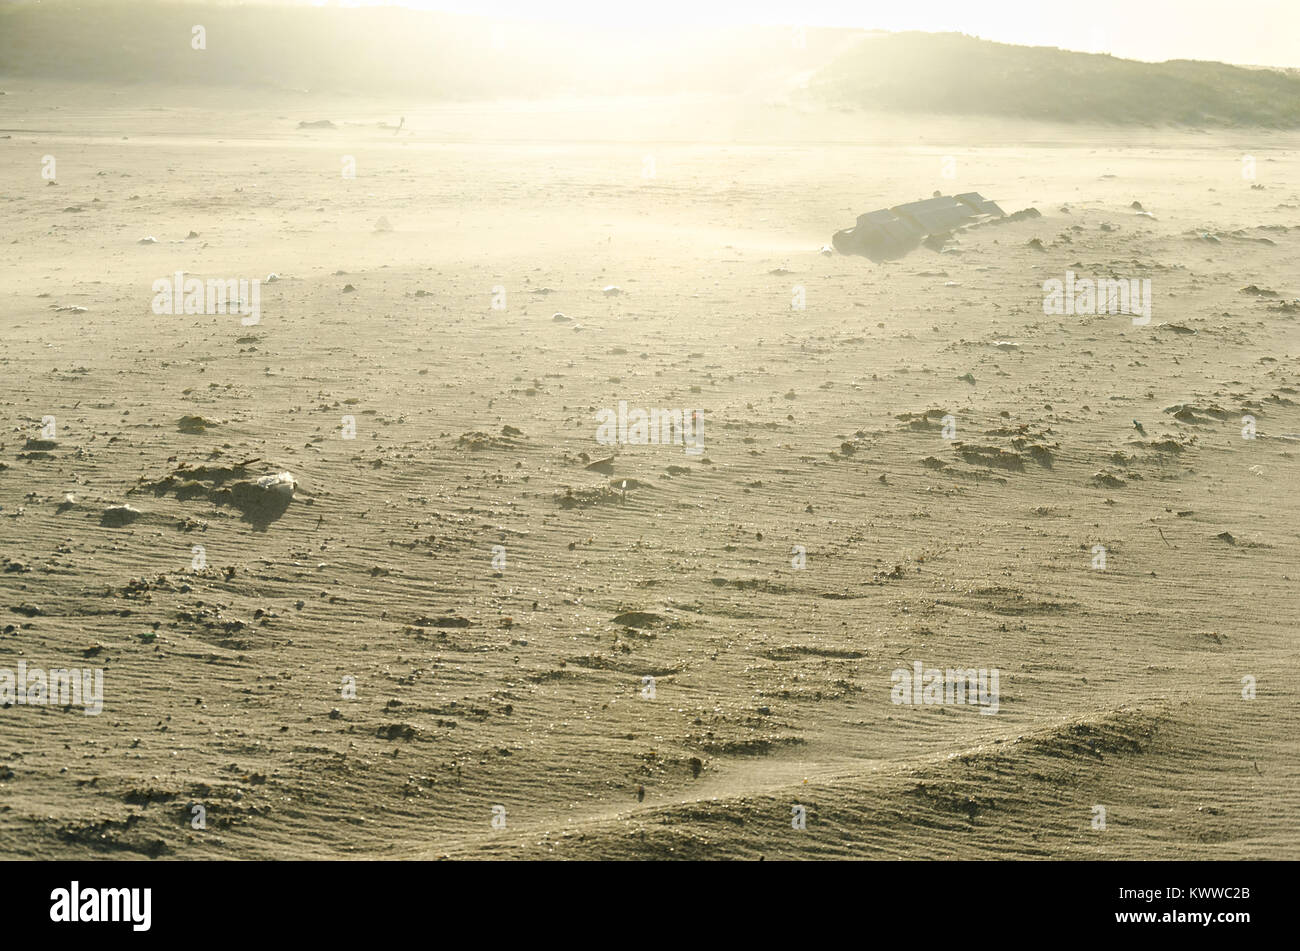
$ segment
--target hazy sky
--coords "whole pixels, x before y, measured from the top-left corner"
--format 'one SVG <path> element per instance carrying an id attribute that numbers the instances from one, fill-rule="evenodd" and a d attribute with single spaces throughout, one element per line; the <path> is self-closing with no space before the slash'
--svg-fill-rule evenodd
<path id="1" fill-rule="evenodd" d="M 573 0 L 399 0 L 403 5 L 467 13 L 660 28 L 670 25 L 755 23 L 847 26 L 893 30 L 958 31 L 1005 42 L 1059 47 L 1148 60 L 1183 58 L 1220 60 L 1233 63 L 1300 67 L 1300 0 L 889 0 Z"/>

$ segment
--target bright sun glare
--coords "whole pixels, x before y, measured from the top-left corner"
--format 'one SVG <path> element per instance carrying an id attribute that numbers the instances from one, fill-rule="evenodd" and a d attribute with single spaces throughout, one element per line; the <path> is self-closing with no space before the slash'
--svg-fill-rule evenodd
<path id="1" fill-rule="evenodd" d="M 698 0 L 658 0 L 642 3 L 583 0 L 400 0 L 399 5 L 452 12 L 525 19 L 540 19 L 644 30 L 752 24 L 855 27 L 895 31 L 962 32 L 1001 42 L 1055 47 L 1154 61 L 1182 58 L 1217 60 L 1242 64 L 1300 67 L 1300 4 L 1293 0 L 1238 0 L 1228 5 L 1219 0 L 1155 0 L 1138 6 L 1127 0 L 1092 0 L 1085 4 L 1015 0 L 992 3 L 963 0 L 927 0 L 923 3 L 883 2 L 876 0 L 725 0 L 703 3 Z M 387 0 L 363 0 L 343 5 L 383 5 Z"/>

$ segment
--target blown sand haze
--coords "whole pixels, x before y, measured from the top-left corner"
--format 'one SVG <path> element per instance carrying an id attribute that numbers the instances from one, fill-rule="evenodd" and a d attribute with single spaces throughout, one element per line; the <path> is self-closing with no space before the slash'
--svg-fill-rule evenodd
<path id="1" fill-rule="evenodd" d="M 746 91 L 692 84 L 623 96 L 456 99 L 383 92 L 2 75 L 0 357 L 6 370 L 0 476 L 0 669 L 103 669 L 102 714 L 17 703 L 0 714 L 0 853 L 8 857 L 337 858 L 1296 858 L 1300 717 L 1294 668 L 1300 168 L 1294 128 L 1204 121 L 1143 125 L 875 110 L 809 97 L 805 64 L 778 61 Z M 862 213 L 928 197 L 976 191 L 1025 217 L 958 231 L 893 262 L 820 252 Z M 1102 306 L 1045 312 L 1046 286 L 1069 278 L 1136 284 L 1151 317 Z M 210 283 L 258 290 L 258 322 L 208 300 Z M 598 415 L 625 405 L 629 438 L 601 439 Z M 170 314 L 152 307 L 159 279 L 181 298 Z M 675 426 L 699 413 L 697 454 Z M 898 670 L 911 675 L 912 703 L 891 696 Z M 635 409 L 661 438 L 630 439 Z M 176 274 L 203 287 L 189 306 Z"/>

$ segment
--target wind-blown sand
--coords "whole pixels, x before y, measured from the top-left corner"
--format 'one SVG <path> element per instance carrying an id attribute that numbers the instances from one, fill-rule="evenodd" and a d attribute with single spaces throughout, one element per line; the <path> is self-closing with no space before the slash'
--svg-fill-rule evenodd
<path id="1" fill-rule="evenodd" d="M 116 92 L 7 81 L 0 109 L 4 445 L 0 446 L 0 667 L 104 667 L 104 712 L 22 705 L 0 711 L 0 853 L 13 857 L 997 858 L 1293 858 L 1300 854 L 1300 716 L 1294 666 L 1300 342 L 1300 137 L 1290 134 L 883 120 L 679 99 L 437 107 L 286 96 L 218 110 L 215 94 L 138 87 Z M 943 255 L 924 249 L 890 265 L 817 251 L 861 212 L 930 195 L 977 189 L 1009 211 L 1035 206 L 1043 217 L 963 232 Z M 264 278 L 257 326 L 230 315 L 155 315 L 152 284 L 182 269 L 202 278 Z M 999 669 L 1000 709 L 891 704 L 891 671 L 913 665 Z M 634 407 L 703 410 L 704 448 L 599 445 L 595 414 L 624 400 Z M 1151 279 L 1152 317 L 1043 314 L 1044 281 L 1081 276 Z M 286 470 L 299 484 L 289 506 L 258 515 L 222 489 Z M 104 510 L 125 502 L 142 514 L 116 528 Z M 43 155 L 57 159 L 57 186 L 40 178 Z M 55 416 L 54 446 L 29 445 Z"/>

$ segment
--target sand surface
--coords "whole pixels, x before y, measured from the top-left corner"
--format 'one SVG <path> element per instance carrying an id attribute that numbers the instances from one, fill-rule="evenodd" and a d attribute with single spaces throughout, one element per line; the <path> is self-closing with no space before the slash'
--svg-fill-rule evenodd
<path id="1" fill-rule="evenodd" d="M 692 99 L 437 106 L 256 95 L 234 108 L 208 93 L 146 87 L 94 91 L 11 81 L 0 103 L 0 407 L 0 667 L 103 667 L 104 712 L 26 705 L 0 710 L 0 854 L 10 857 L 1002 858 L 1295 858 L 1300 855 L 1300 698 L 1295 671 L 1300 335 L 1300 135 L 893 121 Z M 1043 217 L 965 232 L 942 255 L 925 249 L 888 265 L 817 251 L 860 213 L 938 190 L 978 192 Z M 203 278 L 264 278 L 257 326 L 226 314 L 156 315 L 151 284 L 182 270 Z M 891 671 L 912 666 L 998 668 L 1001 708 L 891 704 Z M 1153 316 L 1043 314 L 1043 282 L 1066 274 L 1151 279 Z M 618 406 L 702 410 L 704 448 L 598 444 L 596 413 Z M 232 504 L 220 487 L 284 470 L 298 481 L 292 503 L 267 515 Z M 103 513 L 125 503 L 142 513 L 121 526 Z M 56 186 L 41 178 L 43 156 L 56 157 Z"/>

